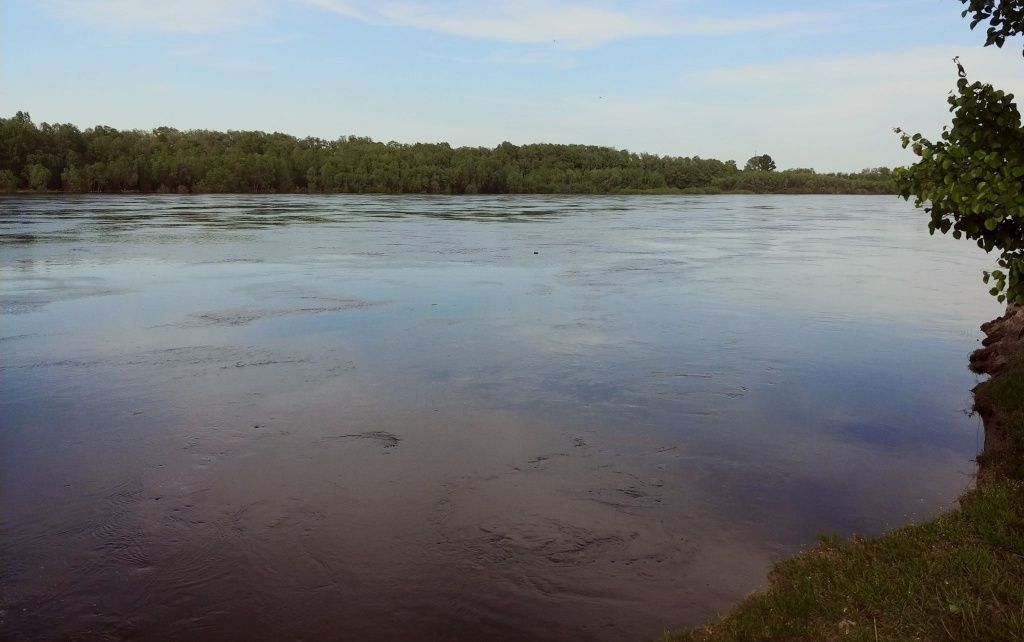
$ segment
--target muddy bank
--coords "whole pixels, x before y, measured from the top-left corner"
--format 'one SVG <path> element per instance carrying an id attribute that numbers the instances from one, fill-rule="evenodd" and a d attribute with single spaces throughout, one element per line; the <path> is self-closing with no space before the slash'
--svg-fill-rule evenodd
<path id="1" fill-rule="evenodd" d="M 984 447 L 978 458 L 978 482 L 983 483 L 995 477 L 1006 476 L 1006 467 L 1012 463 L 1014 446 L 1012 423 L 1016 418 L 1015 405 L 1006 403 L 1008 395 L 1014 395 L 1016 378 L 1009 377 L 1010 370 L 1024 359 L 1024 306 L 1010 305 L 1004 315 L 982 325 L 981 329 L 986 336 L 981 347 L 970 355 L 970 369 L 977 374 L 987 374 L 991 378 L 974 388 L 974 409 L 982 418 L 984 425 Z"/>

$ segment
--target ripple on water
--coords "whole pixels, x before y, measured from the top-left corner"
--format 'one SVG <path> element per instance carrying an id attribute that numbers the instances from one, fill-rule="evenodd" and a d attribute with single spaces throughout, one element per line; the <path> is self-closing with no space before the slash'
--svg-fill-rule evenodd
<path id="1" fill-rule="evenodd" d="M 812 542 L 823 529 L 867 533 L 935 513 L 959 495 L 977 447 L 977 426 L 961 412 L 975 379 L 962 367 L 982 321 L 999 313 L 976 281 L 987 260 L 973 248 L 924 235 L 918 212 L 895 199 L 846 197 L 608 197 L 155 196 L 0 198 L 0 472 L 0 639 L 304 639 L 639 640 L 713 616 L 762 584 L 770 560 Z"/>

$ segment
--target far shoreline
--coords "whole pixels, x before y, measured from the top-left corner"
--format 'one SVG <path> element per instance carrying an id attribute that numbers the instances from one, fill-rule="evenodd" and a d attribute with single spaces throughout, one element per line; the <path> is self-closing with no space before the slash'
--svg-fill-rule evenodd
<path id="1" fill-rule="evenodd" d="M 23 197 L 43 197 L 62 196 L 71 197 L 94 196 L 176 196 L 184 197 L 211 196 L 369 196 L 380 197 L 384 196 L 435 197 L 447 198 L 514 197 L 639 197 L 662 196 L 810 196 L 881 196 L 900 197 L 894 192 L 762 192 L 744 191 L 694 192 L 682 190 L 676 191 L 612 192 L 527 192 L 461 193 L 385 192 L 306 192 L 302 191 L 282 192 L 203 192 L 141 191 L 137 190 L 77 192 L 70 192 L 59 190 L 36 191 L 32 190 L 19 190 L 15 191 L 0 191 L 0 197 L 18 196 Z"/>

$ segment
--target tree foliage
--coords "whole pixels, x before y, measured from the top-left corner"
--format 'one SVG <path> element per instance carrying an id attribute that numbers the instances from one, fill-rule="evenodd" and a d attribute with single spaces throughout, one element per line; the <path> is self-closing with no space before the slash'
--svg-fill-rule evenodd
<path id="1" fill-rule="evenodd" d="M 478 193 L 712 193 L 724 191 L 808 193 L 895 193 L 889 170 L 869 170 L 856 174 L 817 174 L 809 170 L 790 172 L 739 171 L 734 161 L 641 154 L 597 146 L 538 144 L 518 146 L 505 142 L 495 148 L 453 148 L 447 144 L 415 144 L 383 143 L 355 136 L 326 140 L 252 131 L 184 131 L 163 127 L 148 131 L 123 131 L 101 126 L 82 131 L 70 124 L 34 124 L 27 113 L 19 112 L 12 118 L 0 118 L 0 189 L 62 190 L 70 192 L 116 192 L 125 191 L 190 193 L 249 192 L 473 194 Z"/>
<path id="2" fill-rule="evenodd" d="M 945 130 L 938 141 L 933 142 L 920 135 L 900 132 L 903 147 L 909 146 L 922 159 L 909 168 L 898 168 L 895 175 L 903 198 L 915 197 L 915 204 L 930 214 L 929 229 L 972 240 L 987 251 L 1000 250 L 999 269 L 985 275 L 985 282 L 994 281 L 991 291 L 1001 301 L 1007 299 L 1024 304 L 1024 154 L 1024 132 L 1021 128 L 1021 117 L 1012 95 L 979 82 L 970 83 L 966 78 L 959 78 L 957 92 L 948 98 L 954 116 L 951 128 Z"/>
<path id="3" fill-rule="evenodd" d="M 33 163 L 27 167 L 26 172 L 28 176 L 28 183 L 31 190 L 38 191 L 46 191 L 51 180 L 51 171 L 46 167 L 38 163 Z"/>
<path id="4" fill-rule="evenodd" d="M 1007 38 L 1024 32 L 1024 3 L 1020 0 L 959 0 L 968 7 L 962 13 L 963 17 L 972 16 L 970 26 L 972 30 L 979 24 L 984 22 L 988 23 L 985 46 L 994 45 L 1001 48 Z"/>
<path id="5" fill-rule="evenodd" d="M 747 160 L 745 167 L 745 171 L 774 171 L 777 169 L 777 165 L 770 155 L 765 154 L 763 155 L 756 155 Z"/>
<path id="6" fill-rule="evenodd" d="M 962 65 L 954 58 L 960 77 L 948 100 L 953 117 L 952 127 L 945 127 L 938 141 L 933 142 L 918 133 L 911 135 L 898 129 L 904 149 L 909 146 L 921 160 L 909 167 L 896 169 L 894 175 L 901 195 L 907 199 L 914 195 L 916 205 L 930 214 L 929 231 L 952 232 L 953 237 L 970 239 L 988 252 L 999 251 L 998 269 L 984 273 L 983 279 L 998 300 L 1024 304 L 1024 131 L 1021 127 L 1021 116 L 1013 96 L 986 83 L 970 82 Z M 993 44 L 1001 47 L 1006 37 L 1024 32 L 1024 2 L 1003 0 L 960 0 L 969 6 L 963 16 L 974 13 L 971 28 L 987 19 L 990 24 L 987 46 Z"/>

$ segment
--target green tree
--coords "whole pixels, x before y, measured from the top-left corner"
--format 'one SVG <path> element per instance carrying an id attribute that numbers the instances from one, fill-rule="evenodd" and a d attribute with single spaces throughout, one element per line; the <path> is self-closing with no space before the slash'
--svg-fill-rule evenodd
<path id="1" fill-rule="evenodd" d="M 744 168 L 745 171 L 775 171 L 777 167 L 775 162 L 770 155 L 765 154 L 763 155 L 756 155 L 748 159 Z"/>
<path id="2" fill-rule="evenodd" d="M 87 187 L 85 177 L 81 169 L 75 167 L 66 167 L 61 174 L 61 179 L 62 189 L 67 192 L 77 193 L 87 191 Z"/>
<path id="3" fill-rule="evenodd" d="M 998 300 L 1024 304 L 1024 131 L 1021 127 L 1021 116 L 1013 96 L 985 83 L 969 81 L 962 66 L 956 61 L 960 75 L 955 92 L 948 99 L 954 120 L 934 142 L 917 133 L 912 135 L 897 129 L 904 148 L 909 147 L 920 158 L 913 166 L 895 169 L 894 175 L 901 197 L 915 199 L 915 204 L 930 215 L 929 232 L 952 233 L 953 237 L 969 239 L 988 252 L 999 251 L 998 269 L 984 273 L 983 279 Z M 972 2 L 971 6 L 983 19 L 988 15 L 1003 37 L 990 39 L 986 44 L 1001 45 L 1006 36 L 1024 32 L 1020 2 Z M 976 14 L 972 28 L 980 21 Z"/>
<path id="4" fill-rule="evenodd" d="M 13 172 L 7 169 L 2 169 L 0 172 L 0 192 L 12 192 L 17 190 L 18 186 L 18 181 Z"/>
<path id="5" fill-rule="evenodd" d="M 36 163 L 28 166 L 26 170 L 28 177 L 29 188 L 38 191 L 47 191 L 51 177 L 51 173 L 49 169 L 41 164 Z"/>
<path id="6" fill-rule="evenodd" d="M 980 23 L 987 22 L 988 26 L 985 47 L 993 44 L 1001 48 L 1007 38 L 1024 32 L 1024 3 L 1019 0 L 959 0 L 968 7 L 961 13 L 965 17 L 972 14 L 972 20 L 970 26 L 972 30 Z"/>
<path id="7" fill-rule="evenodd" d="M 330 140 L 246 131 L 181 131 L 163 126 L 150 131 L 120 131 L 104 125 L 82 130 L 68 124 L 33 124 L 28 114 L 21 111 L 11 118 L 0 118 L 0 171 L 8 170 L 22 189 L 30 184 L 29 166 L 36 168 L 36 187 L 45 183 L 47 189 L 108 192 L 375 192 L 448 194 L 469 193 L 620 193 L 663 191 L 698 193 L 726 191 L 848 193 L 892 193 L 895 187 L 890 177 L 871 174 L 815 174 L 808 172 L 739 171 L 733 161 L 640 154 L 598 146 L 539 144 L 517 146 L 507 141 L 492 149 L 473 147 L 453 148 L 446 143 L 422 144 L 382 143 L 354 136 Z M 762 168 L 770 171 L 775 167 L 768 156 Z M 51 175 L 45 182 L 38 168 L 45 168 Z"/>

